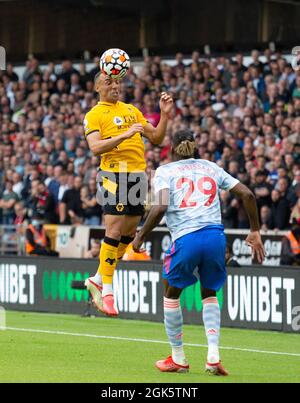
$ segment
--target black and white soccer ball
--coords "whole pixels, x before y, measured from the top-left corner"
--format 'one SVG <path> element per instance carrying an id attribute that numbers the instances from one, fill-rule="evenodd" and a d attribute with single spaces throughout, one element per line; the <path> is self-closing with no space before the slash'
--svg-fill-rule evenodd
<path id="1" fill-rule="evenodd" d="M 127 73 L 130 67 L 130 59 L 127 53 L 121 49 L 115 48 L 111 48 L 113 49 L 106 50 L 102 55 L 100 59 L 100 71 L 105 74 L 115 79 L 120 79 L 124 77 Z"/>

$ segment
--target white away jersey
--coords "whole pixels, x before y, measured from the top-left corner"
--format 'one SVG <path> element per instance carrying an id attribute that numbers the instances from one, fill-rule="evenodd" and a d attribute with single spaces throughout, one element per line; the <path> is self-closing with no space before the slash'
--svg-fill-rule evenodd
<path id="1" fill-rule="evenodd" d="M 162 166 L 157 169 L 154 179 L 154 193 L 156 194 L 163 189 L 169 189 L 169 195 L 170 199 L 168 208 L 166 214 L 166 221 L 172 237 L 173 241 L 184 235 L 198 230 L 209 225 L 219 225 L 222 223 L 221 218 L 221 212 L 219 196 L 219 190 L 223 189 L 229 191 L 240 182 L 234 178 L 213 162 L 191 158 L 170 163 Z"/>

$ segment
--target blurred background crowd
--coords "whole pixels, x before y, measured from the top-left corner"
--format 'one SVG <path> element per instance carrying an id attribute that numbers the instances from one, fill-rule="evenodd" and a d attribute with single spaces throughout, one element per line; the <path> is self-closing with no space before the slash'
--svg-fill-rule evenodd
<path id="1" fill-rule="evenodd" d="M 300 222 L 300 73 L 296 72 L 281 54 L 265 50 L 263 63 L 257 50 L 251 52 L 251 63 L 245 67 L 242 53 L 229 57 L 204 58 L 197 51 L 193 52 L 190 63 L 185 63 L 183 54 L 177 53 L 173 64 L 163 62 L 159 57 L 145 57 L 143 65 L 136 74 L 132 68 L 121 84 L 121 100 L 134 104 L 155 127 L 159 121 L 159 96 L 162 91 L 166 91 L 174 97 L 174 108 L 170 117 L 165 139 L 160 146 L 154 146 L 145 141 L 145 154 L 148 175 L 160 165 L 170 162 L 170 141 L 175 131 L 188 128 L 193 132 L 197 146 L 195 158 L 207 159 L 215 162 L 252 189 L 256 196 L 263 230 L 273 229 L 281 230 L 290 228 L 293 222 Z M 102 211 L 96 200 L 96 180 L 99 158 L 91 155 L 84 137 L 82 124 L 85 114 L 99 101 L 93 89 L 93 78 L 99 70 L 97 57 L 93 70 L 87 71 L 84 62 L 76 70 L 70 60 L 63 60 L 60 71 L 50 62 L 45 70 L 40 68 L 38 60 L 32 58 L 27 61 L 25 73 L 19 78 L 11 64 L 0 75 L 0 224 L 19 224 L 28 219 L 39 216 L 47 223 L 99 225 L 102 221 Z M 221 191 L 223 221 L 227 228 L 248 228 L 248 220 L 240 201 Z"/>

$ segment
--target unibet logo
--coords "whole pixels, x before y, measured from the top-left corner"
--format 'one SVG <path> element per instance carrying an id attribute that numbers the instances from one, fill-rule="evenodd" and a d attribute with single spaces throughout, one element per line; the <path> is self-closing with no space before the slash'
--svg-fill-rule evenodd
<path id="1" fill-rule="evenodd" d="M 147 314 L 151 314 L 153 315 L 157 314 L 158 304 L 162 303 L 159 297 L 158 290 L 160 278 L 159 272 L 157 272 L 146 270 L 116 270 L 114 274 L 114 281 L 113 279 L 115 297 L 120 312 Z"/>
<path id="2" fill-rule="evenodd" d="M 62 271 L 61 272 L 53 271 L 51 272 L 45 271 L 43 275 L 43 282 L 42 286 L 43 292 L 43 296 L 45 300 L 62 301 L 66 300 L 70 302 L 74 301 L 79 302 L 88 300 L 88 290 L 74 290 L 71 286 L 73 280 L 79 281 L 83 281 L 91 275 L 88 273 L 83 274 L 79 272 L 75 274 L 71 272 L 67 273 Z"/>
<path id="3" fill-rule="evenodd" d="M 296 287 L 295 279 L 291 278 L 271 277 L 262 276 L 228 275 L 227 290 L 228 312 L 230 319 L 233 321 L 237 320 L 251 322 L 282 324 L 292 325 L 292 320 L 293 298 L 295 293 Z"/>
<path id="4" fill-rule="evenodd" d="M 186 309 L 189 313 L 195 310 L 198 312 L 201 312 L 203 307 L 200 289 L 201 289 L 201 285 L 199 281 L 197 283 L 189 287 L 185 288 L 181 294 L 180 300 L 181 302 L 181 307 Z M 223 290 L 221 289 L 217 294 L 217 296 L 220 308 L 222 309 L 223 305 Z"/>
<path id="5" fill-rule="evenodd" d="M 35 302 L 35 277 L 37 273 L 37 268 L 35 265 L 15 264 L 0 264 L 0 303 L 8 303 L 25 305 L 28 304 L 33 305 Z"/>

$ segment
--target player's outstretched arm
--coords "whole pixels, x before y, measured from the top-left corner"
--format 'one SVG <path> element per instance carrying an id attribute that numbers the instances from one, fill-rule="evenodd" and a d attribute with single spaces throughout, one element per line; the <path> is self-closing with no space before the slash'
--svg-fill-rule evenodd
<path id="1" fill-rule="evenodd" d="M 168 207 L 169 193 L 169 189 L 161 189 L 158 194 L 158 200 L 160 200 L 159 204 L 155 205 L 151 208 L 147 217 L 146 221 L 141 229 L 136 235 L 134 240 L 132 244 L 133 250 L 136 252 L 142 252 L 141 247 L 144 242 L 147 235 L 159 224 L 165 213 Z"/>
<path id="2" fill-rule="evenodd" d="M 115 137 L 108 139 L 101 139 L 101 136 L 98 130 L 88 135 L 86 138 L 90 149 L 95 156 L 100 156 L 100 155 L 113 150 L 116 147 L 122 142 L 127 139 L 131 137 L 137 133 L 143 133 L 144 129 L 141 124 L 137 123 L 132 125 L 129 130 Z"/>
<path id="3" fill-rule="evenodd" d="M 165 136 L 167 127 L 168 119 L 168 115 L 171 111 L 173 107 L 173 101 L 172 97 L 165 93 L 161 93 L 160 106 L 161 114 L 160 121 L 156 128 L 152 124 L 148 123 L 144 127 L 144 134 L 149 140 L 153 144 L 161 144 Z"/>
<path id="4" fill-rule="evenodd" d="M 251 190 L 243 184 L 239 183 L 231 190 L 233 194 L 242 200 L 244 206 L 249 218 L 251 232 L 246 239 L 246 243 L 250 246 L 252 250 L 252 254 L 253 258 L 256 256 L 259 262 L 262 263 L 266 255 L 266 253 L 261 239 L 260 230 L 260 226 L 257 206 L 255 197 Z"/>

